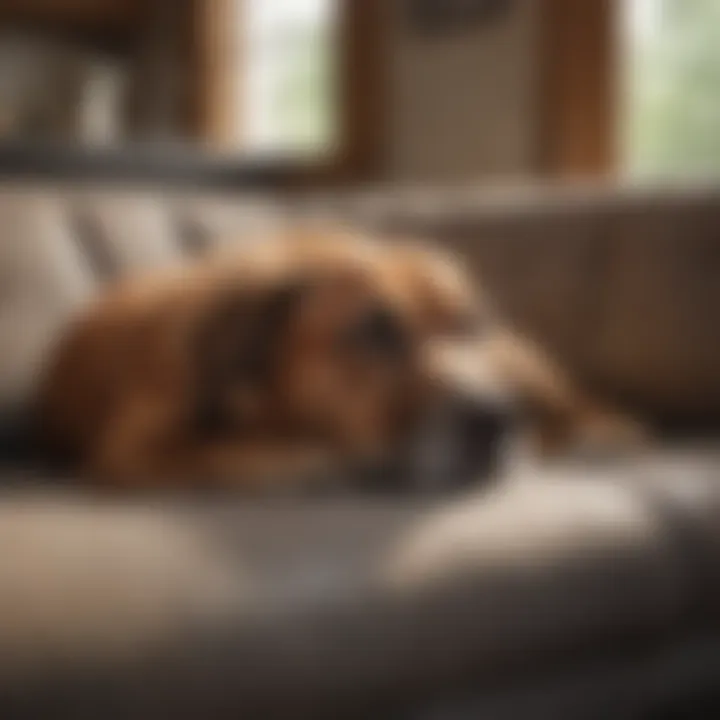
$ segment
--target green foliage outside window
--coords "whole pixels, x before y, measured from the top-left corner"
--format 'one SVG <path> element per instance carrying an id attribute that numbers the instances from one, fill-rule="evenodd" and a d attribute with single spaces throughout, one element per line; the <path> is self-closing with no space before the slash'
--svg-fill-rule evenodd
<path id="1" fill-rule="evenodd" d="M 710 175 L 720 174 L 720 0 L 630 0 L 644 5 L 640 21 L 633 23 L 627 59 L 623 154 L 627 171 L 634 175 L 675 175 L 679 174 Z"/>

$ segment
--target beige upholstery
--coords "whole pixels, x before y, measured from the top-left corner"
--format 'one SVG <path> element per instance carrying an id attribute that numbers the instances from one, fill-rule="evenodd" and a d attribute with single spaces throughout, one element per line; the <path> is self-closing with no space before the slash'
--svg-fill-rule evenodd
<path id="1" fill-rule="evenodd" d="M 582 379 L 606 394 L 616 395 L 653 412 L 694 417 L 720 416 L 720 343 L 716 316 L 720 301 L 720 285 L 716 277 L 720 259 L 720 192 L 704 190 L 622 191 L 596 188 L 585 190 L 550 190 L 508 194 L 476 191 L 390 193 L 309 200 L 298 205 L 374 226 L 436 238 L 466 257 L 511 323 L 540 340 Z M 0 185 L 1 271 L 0 341 L 5 349 L 0 366 L 0 404 L 24 398 L 32 387 L 32 371 L 60 324 L 89 295 L 97 281 L 177 262 L 186 253 L 202 253 L 217 243 L 262 235 L 263 229 L 280 221 L 286 210 L 281 204 L 257 197 L 161 192 L 153 189 L 69 188 Z"/>
<path id="2" fill-rule="evenodd" d="M 151 707 L 184 717 L 369 717 L 384 716 L 390 702 L 427 704 L 452 688 L 471 688 L 474 693 L 519 698 L 529 685 L 538 693 L 548 678 L 564 678 L 564 691 L 585 687 L 570 709 L 542 715 L 534 702 L 520 714 L 481 717 L 577 719 L 590 709 L 611 718 L 631 701 L 641 707 L 696 686 L 717 686 L 719 667 L 690 646 L 691 677 L 681 641 L 700 628 L 710 643 L 717 620 L 717 516 L 719 495 L 714 476 L 691 472 L 691 490 L 681 499 L 651 466 L 590 471 L 560 469 L 518 477 L 493 493 L 435 507 L 410 501 L 396 505 L 337 503 L 251 506 L 225 501 L 191 507 L 171 497 L 151 504 L 89 500 L 67 493 L 0 496 L 0 532 L 6 547 L 23 548 L 22 554 L 5 553 L 0 564 L 0 703 L 17 717 L 41 718 L 61 703 L 68 717 L 145 717 Z M 618 674 L 608 689 L 583 674 L 615 667 Z M 669 672 L 660 659 L 680 653 Z M 686 479 L 675 471 L 663 478 Z"/>
<path id="3" fill-rule="evenodd" d="M 688 604 L 679 559 L 663 525 L 635 494 L 609 484 L 552 479 L 529 486 L 511 486 L 491 497 L 468 498 L 444 508 L 339 504 L 250 507 L 227 504 L 219 511 L 184 510 L 172 501 L 153 506 L 96 504 L 67 497 L 4 497 L 0 503 L 0 524 L 6 544 L 25 548 L 22 564 L 15 555 L 0 560 L 0 611 L 7 622 L 0 627 L 0 700 L 8 686 L 28 684 L 35 707 L 48 703 L 47 672 L 70 683 L 93 685 L 112 671 L 147 704 L 157 697 L 165 703 L 223 703 L 224 716 L 266 717 L 269 710 L 287 716 L 333 716 L 332 707 L 352 708 L 412 688 L 419 698 L 451 682 L 472 678 L 510 677 L 519 670 L 559 668 L 581 648 L 598 646 L 618 652 L 684 623 Z M 169 671 L 176 681 L 170 697 L 158 681 Z M 63 702 L 76 701 L 65 688 Z"/>
<path id="4" fill-rule="evenodd" d="M 189 254 L 206 252 L 216 243 L 229 239 L 236 242 L 246 235 L 259 235 L 264 223 L 276 221 L 279 215 L 253 199 L 187 197 L 141 189 L 132 192 L 115 189 L 74 188 L 66 189 L 19 186 L 0 186 L 0 340 L 3 350 L 0 360 L 0 409 L 23 402 L 31 394 L 37 371 L 67 319 L 106 282 L 131 273 L 147 272 L 179 261 Z"/>
<path id="5" fill-rule="evenodd" d="M 514 475 L 491 496 L 470 497 L 447 508 L 397 504 L 239 506 L 232 502 L 184 504 L 176 498 L 155 504 L 96 500 L 74 494 L 0 498 L 0 705 L 7 717 L 40 718 L 63 712 L 65 717 L 395 717 L 387 702 L 427 702 L 458 687 L 496 698 L 498 687 L 515 700 L 551 676 L 575 691 L 574 711 L 543 711 L 533 700 L 518 714 L 484 713 L 473 716 L 526 718 L 629 717 L 628 702 L 644 711 L 664 697 L 720 685 L 720 663 L 703 663 L 703 653 L 689 653 L 704 672 L 688 673 L 682 642 L 700 627 L 715 654 L 720 580 L 718 457 L 699 465 L 697 454 L 680 460 L 658 455 L 649 464 L 583 465 Z M 716 275 L 720 256 L 720 192 L 555 190 L 524 194 L 414 193 L 315 199 L 299 204 L 384 229 L 432 236 L 465 256 L 513 324 L 540 339 L 589 383 L 667 413 L 720 415 L 720 338 L 715 317 L 720 299 Z M 128 273 L 149 272 L 226 242 L 261 241 L 263 228 L 281 221 L 289 209 L 267 198 L 162 192 L 147 188 L 3 186 L 0 193 L 0 411 L 29 399 L 38 368 L 67 319 L 105 283 Z M 605 660 L 620 669 L 610 684 L 576 684 L 579 667 L 595 671 Z M 660 649 L 680 662 L 680 671 L 656 662 Z M 0 477 L 27 486 L 24 467 Z"/>
<path id="6" fill-rule="evenodd" d="M 434 192 L 398 194 L 392 198 L 367 198 L 355 204 L 355 215 L 401 231 L 438 237 L 465 256 L 509 317 L 518 328 L 540 339 L 577 374 L 593 386 L 655 412 L 672 415 L 719 417 L 720 409 L 720 334 L 717 329 L 720 288 L 716 278 L 720 263 L 720 191 L 704 189 L 612 189 L 601 187 L 520 192 L 451 191 L 443 197 Z"/>

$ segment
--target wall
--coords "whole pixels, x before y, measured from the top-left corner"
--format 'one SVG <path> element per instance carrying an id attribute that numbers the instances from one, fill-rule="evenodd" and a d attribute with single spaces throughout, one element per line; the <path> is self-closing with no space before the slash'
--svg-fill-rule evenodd
<path id="1" fill-rule="evenodd" d="M 122 73 L 116 62 L 67 43 L 38 36 L 7 31 L 0 33 L 0 138 L 65 141 L 104 142 L 117 139 L 119 132 L 119 103 L 122 90 Z"/>
<path id="2" fill-rule="evenodd" d="M 491 176 L 515 176 L 531 173 L 536 162 L 539 112 L 536 102 L 540 3 L 535 0 L 514 0 L 507 16 L 490 25 L 463 29 L 440 37 L 424 36 L 411 27 L 403 10 L 404 0 L 391 0 L 387 3 L 390 59 L 388 96 L 390 101 L 386 171 L 388 181 L 461 181 Z"/>

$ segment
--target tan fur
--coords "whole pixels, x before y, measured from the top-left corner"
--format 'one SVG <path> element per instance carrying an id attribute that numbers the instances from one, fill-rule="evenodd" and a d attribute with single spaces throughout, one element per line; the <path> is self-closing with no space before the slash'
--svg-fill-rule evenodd
<path id="1" fill-rule="evenodd" d="M 633 424 L 583 395 L 541 352 L 502 327 L 459 269 L 447 257 L 417 245 L 391 246 L 339 232 L 316 232 L 282 237 L 159 276 L 127 282 L 110 291 L 68 330 L 49 368 L 40 398 L 41 425 L 47 442 L 79 466 L 87 477 L 121 486 L 187 482 L 265 484 L 284 478 L 299 482 L 347 457 L 371 457 L 387 450 L 404 419 L 416 415 L 446 383 L 468 382 L 468 392 L 495 394 L 508 392 L 529 403 L 536 419 L 535 433 L 544 448 L 554 450 L 583 437 L 609 442 L 634 435 Z M 223 373 L 232 370 L 235 334 L 256 319 L 254 306 L 278 288 L 297 281 L 310 284 L 278 340 L 279 366 L 264 393 L 252 384 L 222 385 Z M 377 302 L 392 310 L 422 350 L 392 370 L 337 351 L 337 337 Z M 238 423 L 219 437 L 199 434 L 191 422 L 195 404 L 206 390 L 198 385 L 197 363 L 208 361 L 210 383 L 218 382 L 222 410 Z M 463 351 L 465 370 L 439 362 L 430 373 L 432 351 L 444 346 Z M 476 336 L 472 322 L 484 332 Z"/>

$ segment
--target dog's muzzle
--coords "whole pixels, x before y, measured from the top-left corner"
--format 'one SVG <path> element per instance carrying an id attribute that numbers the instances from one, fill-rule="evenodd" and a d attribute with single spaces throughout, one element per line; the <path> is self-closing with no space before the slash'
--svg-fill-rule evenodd
<path id="1" fill-rule="evenodd" d="M 433 399 L 416 418 L 411 431 L 397 451 L 362 473 L 364 486 L 392 492 L 402 491 L 410 494 L 439 493 L 472 485 L 481 486 L 491 483 L 499 474 L 517 433 L 520 414 L 512 392 L 493 371 L 476 345 L 461 345 L 451 344 L 435 355 L 429 370 L 434 389 Z"/>
<path id="2" fill-rule="evenodd" d="M 513 436 L 515 427 L 515 414 L 511 404 L 481 397 L 460 396 L 448 399 L 444 407 L 426 421 L 416 436 L 410 457 L 410 471 L 408 479 L 412 487 L 420 491 L 434 492 L 472 485 L 486 484 L 496 477 L 500 469 L 509 439 Z"/>
<path id="3" fill-rule="evenodd" d="M 504 457 L 516 430 L 516 417 L 511 402 L 501 402 L 496 398 L 483 398 L 459 394 L 445 399 L 419 420 L 411 434 L 395 453 L 375 463 L 371 463 L 359 469 L 358 482 L 363 489 L 377 492 L 427 495 L 438 494 L 470 486 L 482 487 L 492 483 L 501 471 Z"/>

